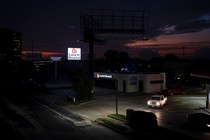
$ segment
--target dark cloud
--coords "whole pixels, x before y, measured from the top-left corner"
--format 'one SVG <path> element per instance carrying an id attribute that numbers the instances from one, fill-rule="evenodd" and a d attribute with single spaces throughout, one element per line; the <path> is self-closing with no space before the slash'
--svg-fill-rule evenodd
<path id="1" fill-rule="evenodd" d="M 180 0 L 160 0 L 162 1 L 157 1 L 158 4 L 152 8 L 151 9 L 151 23 L 150 21 L 151 27 L 151 34 L 158 35 L 166 32 L 162 32 L 165 31 L 165 27 L 171 27 L 175 26 L 176 27 L 174 31 L 169 33 L 177 33 L 186 32 L 199 31 L 200 29 L 209 28 L 209 23 L 205 23 L 207 22 L 198 18 L 210 15 L 210 9 L 208 5 L 210 5 L 210 1 L 208 0 L 200 0 L 202 1 L 194 0 L 184 0 L 186 1 Z M 164 30 L 159 30 L 159 29 L 163 29 Z"/>

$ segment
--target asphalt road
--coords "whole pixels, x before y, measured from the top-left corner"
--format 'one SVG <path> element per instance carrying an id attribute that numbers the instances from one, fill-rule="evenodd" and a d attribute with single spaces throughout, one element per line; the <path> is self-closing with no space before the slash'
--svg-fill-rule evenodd
<path id="1" fill-rule="evenodd" d="M 108 128 L 93 122 L 78 115 L 55 104 L 48 99 L 46 100 L 42 98 L 29 96 L 25 94 L 20 95 L 12 94 L 8 94 L 6 95 L 1 95 L 0 102 L 1 103 L 0 120 L 1 125 L 0 125 L 2 138 L 6 139 L 11 138 L 11 139 L 30 140 L 70 140 L 68 139 L 75 140 L 91 140 L 96 139 L 104 140 L 111 139 L 115 140 L 119 139 L 124 140 L 129 140 L 132 139 L 122 134 L 112 130 Z"/>
<path id="2" fill-rule="evenodd" d="M 93 121 L 98 118 L 102 118 L 106 117 L 110 114 L 114 114 L 117 113 L 126 115 L 126 110 L 128 109 L 148 111 L 155 113 L 158 118 L 159 125 L 163 127 L 186 135 L 191 136 L 195 138 L 204 140 L 209 139 L 210 135 L 209 133 L 205 133 L 193 131 L 187 128 L 186 115 L 191 113 L 198 112 L 204 112 L 208 113 L 209 109 L 205 109 L 206 99 L 206 95 L 205 91 L 198 88 L 190 89 L 185 95 L 181 95 L 173 96 L 168 97 L 169 103 L 162 109 L 158 109 L 148 108 L 146 105 L 147 100 L 150 98 L 151 94 L 129 93 L 128 94 L 122 93 L 117 92 L 117 108 L 116 105 L 116 91 L 99 88 L 96 88 L 96 91 L 93 100 L 79 105 L 74 105 L 67 103 L 62 104 L 66 97 L 70 92 L 65 90 L 60 89 L 59 92 L 54 90 L 50 92 L 54 95 L 51 100 L 56 104 L 60 104 L 64 108 L 77 114 L 91 121 Z"/>

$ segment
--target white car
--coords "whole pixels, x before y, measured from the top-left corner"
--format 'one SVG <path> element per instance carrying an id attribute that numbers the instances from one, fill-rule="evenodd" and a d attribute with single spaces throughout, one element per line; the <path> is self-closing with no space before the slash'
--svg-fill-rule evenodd
<path id="1" fill-rule="evenodd" d="M 167 101 L 167 97 L 163 95 L 159 94 L 155 95 L 152 95 L 148 102 L 147 101 L 147 106 L 149 107 L 158 108 L 162 108 L 165 104 L 166 106 Z"/>

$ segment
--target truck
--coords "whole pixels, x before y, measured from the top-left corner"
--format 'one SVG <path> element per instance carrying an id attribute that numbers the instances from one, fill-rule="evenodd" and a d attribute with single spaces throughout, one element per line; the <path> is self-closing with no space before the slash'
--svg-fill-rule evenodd
<path id="1" fill-rule="evenodd" d="M 161 108 L 166 105 L 167 101 L 167 96 L 165 96 L 161 94 L 154 94 L 156 95 L 152 95 L 148 101 L 147 104 L 148 107 L 159 108 Z"/>
<path id="2" fill-rule="evenodd" d="M 161 94 L 166 95 L 164 96 L 169 95 L 181 95 L 185 94 L 185 89 L 181 87 L 169 87 L 169 88 L 162 90 Z"/>

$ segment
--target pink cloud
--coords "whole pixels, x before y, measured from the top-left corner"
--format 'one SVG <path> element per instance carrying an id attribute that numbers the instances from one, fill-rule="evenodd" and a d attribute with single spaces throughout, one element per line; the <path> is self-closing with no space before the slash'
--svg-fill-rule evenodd
<path id="1" fill-rule="evenodd" d="M 180 56 L 184 55 L 183 54 L 183 47 L 185 47 L 185 52 L 186 56 L 190 56 L 194 55 L 196 51 L 202 47 L 209 48 L 210 48 L 210 38 L 209 40 L 210 33 L 210 29 L 206 29 L 199 32 L 186 33 L 182 34 L 164 35 L 157 36 L 156 38 L 153 38 L 146 41 L 137 41 L 126 44 L 126 46 L 130 47 L 131 48 L 150 49 L 153 49 L 158 50 L 159 54 L 162 56 L 163 56 L 170 53 L 170 54 L 174 54 Z"/>

